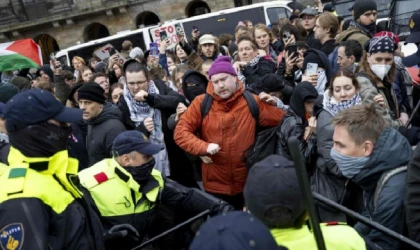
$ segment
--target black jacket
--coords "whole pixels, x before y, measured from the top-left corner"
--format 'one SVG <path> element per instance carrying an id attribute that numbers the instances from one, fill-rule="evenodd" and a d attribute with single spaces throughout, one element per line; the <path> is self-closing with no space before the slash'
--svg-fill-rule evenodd
<path id="1" fill-rule="evenodd" d="M 91 166 L 100 161 L 106 158 L 112 158 L 112 145 L 114 140 L 121 132 L 125 131 L 125 128 L 122 121 L 123 121 L 121 113 L 117 106 L 107 102 L 104 106 L 103 111 L 96 117 L 88 121 L 88 128 L 86 140 L 86 147 L 88 151 L 89 157 L 89 165 Z"/>
<path id="2" fill-rule="evenodd" d="M 316 39 L 314 34 L 316 34 L 312 31 L 307 35 L 306 39 L 306 43 L 309 47 L 310 48 L 316 49 L 319 50 L 322 48 L 322 45 L 318 39 Z"/>
<path id="3" fill-rule="evenodd" d="M 80 171 L 90 166 L 89 163 L 89 155 L 86 146 L 87 146 L 86 141 L 87 128 L 87 124 L 83 124 L 71 124 L 72 133 L 68 143 L 68 149 L 70 157 L 72 157 L 78 159 L 79 163 L 79 168 L 78 170 Z"/>
<path id="4" fill-rule="evenodd" d="M 335 39 L 334 39 L 326 41 L 323 45 L 322 43 L 322 46 L 320 50 L 321 51 L 328 57 L 334 50 L 337 45 Z"/>
<path id="5" fill-rule="evenodd" d="M 0 140 L 0 163 L 2 163 L 7 165 L 8 163 L 7 159 L 9 152 L 10 148 L 10 144 L 4 141 Z"/>
<path id="6" fill-rule="evenodd" d="M 245 76 L 246 80 L 245 86 L 249 86 L 261 82 L 261 78 L 268 74 L 270 74 L 275 73 L 276 69 L 276 65 L 273 61 L 264 59 L 265 58 L 260 58 L 258 62 L 255 66 L 251 66 L 249 65 L 245 67 L 242 71 L 242 74 Z"/>
<path id="7" fill-rule="evenodd" d="M 276 154 L 281 155 L 291 160 L 290 152 L 288 146 L 288 139 L 292 137 L 298 137 L 300 144 L 300 148 L 308 167 L 313 161 L 316 150 L 316 138 L 314 134 L 309 138 L 308 143 L 304 140 L 303 136 L 308 123 L 305 117 L 306 116 L 305 111 L 304 102 L 310 99 L 315 99 L 319 96 L 316 90 L 310 82 L 302 82 L 296 86 L 291 98 L 289 109 L 286 115 L 283 119 L 280 126 L 278 127 L 277 134 L 278 137 Z"/>
<path id="8" fill-rule="evenodd" d="M 405 196 L 404 201 L 406 217 L 406 222 L 410 239 L 416 242 L 420 242 L 420 145 L 419 143 L 414 151 L 413 156 L 408 165 L 407 173 L 407 177 L 405 189 Z"/>
<path id="9" fill-rule="evenodd" d="M 365 205 L 363 215 L 397 233 L 403 234 L 405 222 L 404 209 L 404 191 L 406 183 L 407 171 L 398 171 L 393 174 L 389 171 L 394 171 L 403 166 L 407 166 L 412 154 L 412 150 L 410 145 L 406 139 L 397 131 L 391 128 L 386 128 L 382 133 L 376 142 L 368 161 L 362 170 L 351 179 L 363 189 L 363 202 Z M 380 232 L 359 222 L 354 227 L 357 232 L 363 237 L 376 244 L 385 250 L 390 250 L 399 249 L 400 243 L 399 241 L 386 236 Z M 386 173 L 386 177 L 382 174 Z"/>
<path id="10" fill-rule="evenodd" d="M 161 111 L 162 129 L 164 136 L 165 144 L 170 164 L 171 178 L 183 185 L 188 186 L 194 186 L 195 182 L 192 181 L 193 179 L 192 175 L 191 164 L 186 156 L 184 151 L 177 146 L 173 138 L 173 131 L 167 127 L 168 119 L 172 114 L 176 112 L 176 108 L 180 102 L 185 103 L 185 98 L 170 88 L 162 81 L 156 80 L 154 82 L 159 91 L 159 94 L 151 94 L 147 96 L 146 101 L 150 106 Z M 138 130 L 149 137 L 149 133 L 142 122 L 137 128 L 134 123 L 131 121 L 129 108 L 125 99 L 124 96 L 121 96 L 117 105 L 121 111 L 123 116 L 124 124 L 128 130 Z"/>

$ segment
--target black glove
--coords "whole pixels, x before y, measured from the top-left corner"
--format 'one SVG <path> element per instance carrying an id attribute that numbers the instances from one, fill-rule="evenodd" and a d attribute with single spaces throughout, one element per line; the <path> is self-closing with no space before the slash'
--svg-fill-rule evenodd
<path id="1" fill-rule="evenodd" d="M 112 227 L 109 231 L 105 233 L 104 238 L 106 249 L 130 249 L 134 247 L 140 243 L 140 236 L 138 232 L 134 227 L 129 224 L 119 224 L 121 225 L 116 225 Z"/>

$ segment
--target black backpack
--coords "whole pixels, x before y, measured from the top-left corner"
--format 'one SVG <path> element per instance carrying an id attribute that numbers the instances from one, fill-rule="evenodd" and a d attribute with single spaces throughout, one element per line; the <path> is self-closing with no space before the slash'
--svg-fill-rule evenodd
<path id="1" fill-rule="evenodd" d="M 277 135 L 276 133 L 277 127 L 271 127 L 267 128 L 259 127 L 259 109 L 258 105 L 253 96 L 253 94 L 246 90 L 243 95 L 247 103 L 251 113 L 256 122 L 256 134 L 254 143 L 243 153 L 243 159 L 246 163 L 248 170 L 256 163 L 264 159 L 270 155 L 275 154 L 276 150 L 277 139 Z M 202 121 L 208 113 L 212 104 L 213 100 L 212 96 L 206 93 L 201 105 Z"/>

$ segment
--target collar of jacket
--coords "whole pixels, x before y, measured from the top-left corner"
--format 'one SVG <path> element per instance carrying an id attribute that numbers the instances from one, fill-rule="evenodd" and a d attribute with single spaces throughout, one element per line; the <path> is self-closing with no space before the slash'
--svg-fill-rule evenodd
<path id="1" fill-rule="evenodd" d="M 78 169 L 78 160 L 69 157 L 67 150 L 60 151 L 48 158 L 42 157 L 28 157 L 24 156 L 21 152 L 13 147 L 10 147 L 10 151 L 8 156 L 9 166 L 11 168 L 29 168 L 34 170 L 42 174 L 46 175 L 50 175 L 57 179 L 58 182 L 69 192 L 76 198 L 81 198 L 82 196 L 80 191 L 70 182 L 68 178 L 72 176 L 76 176 Z"/>
<path id="2" fill-rule="evenodd" d="M 151 201 L 156 201 L 156 195 L 151 194 L 150 191 L 161 186 L 163 187 L 163 180 L 160 172 L 154 169 L 153 170 L 150 177 L 148 182 L 144 186 L 140 186 L 134 179 L 131 174 L 124 169 L 124 167 L 120 166 L 117 161 L 113 158 L 114 159 L 106 159 L 108 167 L 106 171 L 108 178 L 112 178 L 112 176 L 116 176 L 120 179 L 127 183 L 130 188 L 135 191 L 143 194 Z"/>

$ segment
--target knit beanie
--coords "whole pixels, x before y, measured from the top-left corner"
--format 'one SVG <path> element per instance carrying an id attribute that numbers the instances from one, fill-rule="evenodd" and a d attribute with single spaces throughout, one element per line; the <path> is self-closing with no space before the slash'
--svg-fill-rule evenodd
<path id="1" fill-rule="evenodd" d="M 303 66 L 303 70 L 306 70 L 308 62 L 309 63 L 314 63 L 318 64 L 318 67 L 320 67 L 324 69 L 326 69 L 326 67 L 324 63 L 316 52 L 310 51 L 309 51 L 305 53 L 304 58 Z"/>
<path id="2" fill-rule="evenodd" d="M 103 89 L 99 84 L 92 82 L 85 84 L 79 88 L 78 93 L 78 100 L 88 100 L 102 104 L 104 104 L 106 100 Z"/>
<path id="3" fill-rule="evenodd" d="M 354 20 L 356 20 L 362 15 L 366 12 L 369 11 L 377 10 L 377 5 L 375 1 L 371 0 L 356 0 L 356 1 L 353 6 L 354 16 Z"/>
<path id="4" fill-rule="evenodd" d="M 210 79 L 213 75 L 221 73 L 226 73 L 230 74 L 234 76 L 237 76 L 237 74 L 231 62 L 230 63 L 230 58 L 227 56 L 219 56 L 214 62 L 211 67 L 209 71 L 209 77 Z"/>
<path id="5" fill-rule="evenodd" d="M 5 103 L 6 103 L 15 95 L 20 92 L 20 89 L 16 86 L 10 83 L 6 83 L 2 85 L 0 85 L 0 102 Z"/>

